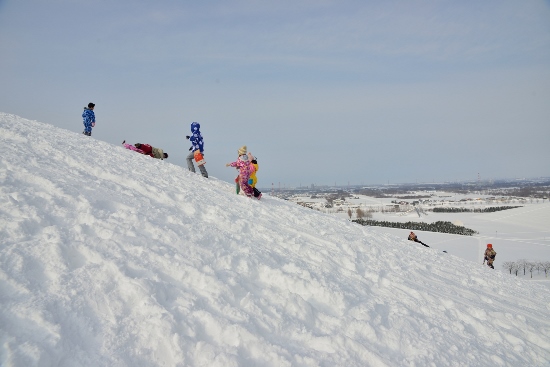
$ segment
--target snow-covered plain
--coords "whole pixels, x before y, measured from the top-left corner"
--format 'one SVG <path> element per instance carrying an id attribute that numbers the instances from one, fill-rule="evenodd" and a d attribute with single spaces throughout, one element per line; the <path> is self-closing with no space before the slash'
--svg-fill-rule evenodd
<path id="1" fill-rule="evenodd" d="M 523 259 L 530 261 L 550 261 L 550 203 L 538 203 L 516 204 L 521 207 L 490 213 L 436 213 L 427 211 L 419 217 L 414 210 L 404 215 L 400 213 L 385 213 L 375 212 L 372 219 L 380 221 L 399 222 L 419 222 L 432 223 L 438 221 L 446 221 L 475 230 L 478 234 L 471 236 L 466 236 L 415 230 L 420 240 L 435 248 L 446 251 L 462 258 L 478 263 L 482 262 L 487 243 L 492 243 L 498 254 L 495 264 L 498 269 L 502 269 L 502 263 L 509 261 L 513 262 Z M 401 238 L 407 238 L 410 231 L 405 229 L 378 227 L 370 227 L 370 231 L 395 234 Z M 550 277 L 545 278 L 543 273 L 533 277 L 549 280 L 546 285 L 550 287 Z M 341 218 L 349 219 L 345 209 L 342 213 L 334 214 Z"/>
<path id="2" fill-rule="evenodd" d="M 372 215 L 372 219 L 380 221 L 397 222 L 420 222 L 431 223 L 439 221 L 446 221 L 475 230 L 478 234 L 471 236 L 466 236 L 415 230 L 420 240 L 435 248 L 477 263 L 481 263 L 487 243 L 492 243 L 498 255 L 495 264 L 496 268 L 502 270 L 502 265 L 507 261 L 516 262 L 522 259 L 533 262 L 543 261 L 550 261 L 550 202 L 540 200 L 536 202 L 495 204 L 487 204 L 482 207 L 499 206 L 519 206 L 515 208 L 491 213 L 440 213 L 427 210 L 419 215 L 415 211 L 391 213 L 375 211 Z M 374 207 L 383 203 L 388 205 L 397 198 L 378 199 L 355 194 L 359 200 L 350 199 L 351 205 L 359 203 L 374 203 Z M 394 234 L 403 239 L 408 237 L 410 230 L 372 226 L 368 231 Z M 545 286 L 550 287 L 550 277 L 546 277 L 544 272 L 535 271 L 532 278 L 537 281 L 543 281 Z M 347 207 L 344 203 L 341 211 L 331 214 L 348 220 Z M 311 199 L 300 197 L 297 201 L 310 201 Z M 461 206 L 470 209 L 475 208 L 471 204 Z M 352 209 L 352 219 L 357 219 Z M 474 195 L 464 195 L 464 197 L 477 197 Z M 327 202 L 324 198 L 318 202 Z M 460 207 L 460 205 L 447 205 L 455 207 Z"/>
<path id="3" fill-rule="evenodd" d="M 169 162 L 156 160 L 89 137 L 0 112 L 0 143 L 4 150 L 0 159 L 0 366 L 385 366 L 550 366 L 550 290 L 537 283 L 516 278 L 440 250 L 415 245 L 399 237 L 264 195 L 261 202 L 235 195 L 233 185 L 213 178 L 205 179 Z"/>
<path id="4" fill-rule="evenodd" d="M 432 247 L 443 250 L 468 260 L 481 264 L 487 243 L 492 243 L 498 254 L 495 266 L 502 270 L 503 262 L 525 259 L 529 261 L 550 261 L 550 204 L 528 204 L 521 207 L 492 213 L 434 213 L 430 212 L 420 218 L 414 213 L 406 216 L 386 215 L 375 213 L 374 219 L 396 222 L 421 221 L 428 223 L 439 221 L 446 221 L 463 224 L 465 227 L 476 230 L 479 234 L 472 236 L 465 236 L 431 232 L 415 231 L 420 239 Z M 402 238 L 406 238 L 409 231 L 387 228 L 377 227 L 376 231 L 381 231 L 398 235 Z M 550 276 L 547 282 L 550 286 Z"/>

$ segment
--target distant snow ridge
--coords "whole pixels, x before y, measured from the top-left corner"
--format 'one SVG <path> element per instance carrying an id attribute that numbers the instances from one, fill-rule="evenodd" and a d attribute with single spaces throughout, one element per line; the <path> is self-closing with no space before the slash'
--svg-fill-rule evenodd
<path id="1" fill-rule="evenodd" d="M 138 154 L 79 134 L 0 112 L 0 182 L 0 365 L 5 366 L 478 366 L 547 366 L 550 359 L 550 296 L 547 289 L 435 250 L 417 247 L 390 235 L 375 236 L 365 227 L 270 197 L 258 201 L 235 195 L 233 185 L 213 178 L 205 179 L 178 166 Z"/>

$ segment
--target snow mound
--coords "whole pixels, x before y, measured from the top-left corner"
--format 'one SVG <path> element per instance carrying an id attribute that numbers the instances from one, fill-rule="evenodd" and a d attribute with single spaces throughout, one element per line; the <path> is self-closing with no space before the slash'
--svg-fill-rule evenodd
<path id="1" fill-rule="evenodd" d="M 547 289 L 467 261 L 389 235 L 373 235 L 367 228 L 268 196 L 259 201 L 235 195 L 233 185 L 213 178 L 205 179 L 178 166 L 45 124 L 0 112 L 0 144 L 4 149 L 0 161 L 0 365 L 5 366 L 456 366 L 544 366 L 550 359 L 550 295 Z"/>

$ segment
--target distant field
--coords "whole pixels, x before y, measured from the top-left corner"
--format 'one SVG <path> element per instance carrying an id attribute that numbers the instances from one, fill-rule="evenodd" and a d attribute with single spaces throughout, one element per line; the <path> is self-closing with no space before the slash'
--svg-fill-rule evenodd
<path id="1" fill-rule="evenodd" d="M 550 261 L 550 204 L 544 204 L 528 204 L 522 207 L 493 213 L 436 213 L 428 212 L 428 215 L 420 217 L 415 212 L 403 216 L 396 214 L 373 213 L 373 219 L 400 222 L 416 221 L 433 222 L 442 220 L 451 222 L 456 224 L 460 223 L 467 227 L 478 231 L 480 235 L 464 236 L 429 232 L 415 231 L 421 241 L 436 249 L 441 250 L 465 259 L 482 264 L 484 251 L 487 243 L 492 243 L 497 253 L 495 268 L 503 272 L 502 264 L 507 261 L 516 261 L 520 259 L 526 259 L 530 261 Z M 414 243 L 406 241 L 408 234 L 408 230 L 379 227 L 369 227 L 370 231 L 381 233 L 391 233 L 403 238 L 405 245 Z M 542 283 L 550 288 L 550 277 L 544 278 L 544 273 L 538 274 L 534 273 L 533 279 L 547 281 Z M 344 213 L 339 213 L 344 217 L 348 216 Z M 420 251 L 424 248 L 419 246 Z M 529 278 L 529 274 L 524 278 Z"/>

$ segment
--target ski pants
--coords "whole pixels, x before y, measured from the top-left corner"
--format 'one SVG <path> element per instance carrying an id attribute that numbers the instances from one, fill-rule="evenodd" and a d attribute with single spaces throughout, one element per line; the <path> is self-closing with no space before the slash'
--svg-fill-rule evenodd
<path id="1" fill-rule="evenodd" d="M 241 190 L 245 193 L 246 196 L 250 197 L 254 196 L 254 191 L 252 187 L 248 184 L 248 176 L 247 178 L 244 174 L 240 174 L 239 178 L 240 182 L 239 181 Z"/>
<path id="2" fill-rule="evenodd" d="M 88 121 L 85 121 L 83 122 L 84 126 L 84 132 L 86 133 L 90 133 L 91 135 L 92 129 L 92 122 Z"/>
<path id="3" fill-rule="evenodd" d="M 430 247 L 429 246 L 417 239 L 414 240 L 414 241 L 419 243 L 426 247 Z"/>
<path id="4" fill-rule="evenodd" d="M 191 172 L 195 173 L 194 160 L 194 151 L 191 151 L 186 158 L 188 167 Z M 200 171 L 202 176 L 206 178 L 208 178 L 208 174 L 204 165 L 200 165 L 199 168 Z M 204 152 L 203 155 L 204 157 Z"/>

